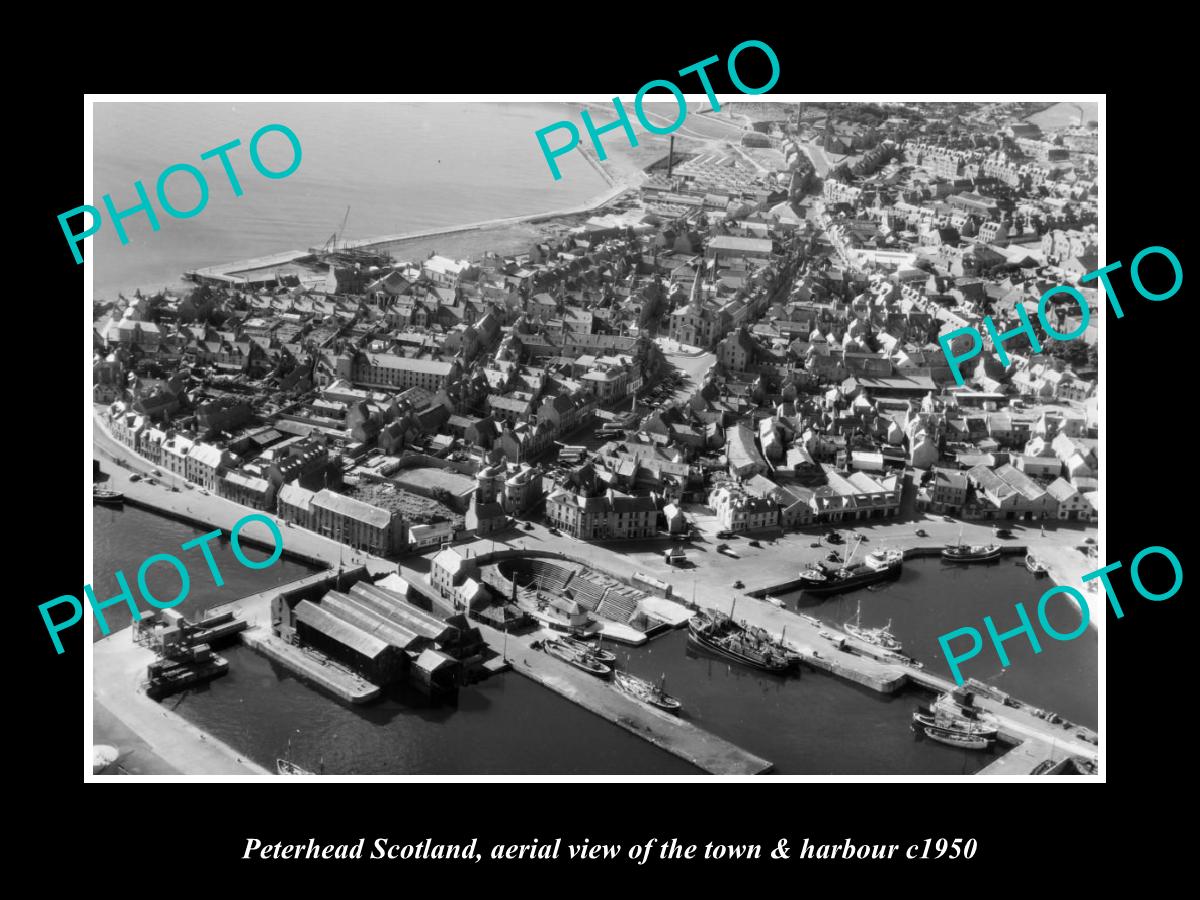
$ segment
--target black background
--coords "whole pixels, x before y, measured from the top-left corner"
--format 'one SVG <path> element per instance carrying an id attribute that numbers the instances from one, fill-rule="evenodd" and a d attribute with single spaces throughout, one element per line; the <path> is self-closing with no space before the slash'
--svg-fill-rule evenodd
<path id="1" fill-rule="evenodd" d="M 84 786 L 83 626 L 67 635 L 68 652 L 56 657 L 36 607 L 59 594 L 80 595 L 82 567 L 71 562 L 79 535 L 79 398 L 89 374 L 77 356 L 81 277 L 55 217 L 79 204 L 83 94 L 67 85 L 41 91 L 20 126 L 35 137 L 12 185 L 22 192 L 19 242 L 36 260 L 9 259 L 10 343 L 18 363 L 7 372 L 10 406 L 19 458 L 11 461 L 9 562 L 20 665 L 11 667 L 17 715 L 7 741 L 10 778 L 31 791 L 14 812 L 42 855 L 62 867 L 81 854 L 94 881 L 127 881 L 131 872 L 152 859 L 148 890 L 170 891 L 182 881 L 216 891 L 247 888 L 263 879 L 321 888 L 405 890 L 457 886 L 463 876 L 489 876 L 492 889 L 528 893 L 628 890 L 646 876 L 753 892 L 901 886 L 905 893 L 984 886 L 1029 888 L 1030 867 L 1049 870 L 1047 889 L 1078 891 L 1091 870 L 1144 851 L 1166 856 L 1173 825 L 1158 819 L 1159 805 L 1190 780 L 1192 746 L 1177 731 L 1193 718 L 1191 682 L 1183 668 L 1197 637 L 1186 618 L 1187 588 L 1161 604 L 1138 598 L 1128 580 L 1128 563 L 1139 550 L 1154 543 L 1173 549 L 1188 572 L 1189 512 L 1193 504 L 1193 320 L 1185 320 L 1186 288 L 1160 304 L 1140 299 L 1128 281 L 1128 261 L 1146 245 L 1170 247 L 1188 270 L 1182 222 L 1193 215 L 1194 147 L 1186 132 L 1192 102 L 1170 75 L 1171 51 L 1143 40 L 1113 51 L 1114 33 L 1091 41 L 1068 21 L 1055 25 L 1031 9 L 1029 15 L 1070 38 L 1018 61 L 1003 30 L 942 33 L 937 19 L 908 24 L 903 36 L 850 20 L 783 30 L 727 24 L 686 40 L 675 25 L 618 23 L 590 35 L 564 26 L 566 45 L 544 37 L 500 38 L 486 22 L 481 45 L 468 49 L 452 21 L 440 36 L 418 28 L 374 29 L 360 19 L 338 39 L 313 20 L 312 54 L 263 32 L 249 49 L 212 36 L 193 49 L 210 63 L 183 66 L 174 55 L 100 72 L 89 90 L 272 91 L 600 92 L 630 101 L 640 85 L 717 53 L 723 62 L 709 69 L 717 93 L 733 93 L 723 69 L 728 50 L 744 39 L 766 40 L 780 59 L 781 77 L 773 92 L 905 94 L 1067 95 L 1108 90 L 1101 126 L 1106 156 L 1106 259 L 1126 262 L 1113 278 L 1126 317 L 1107 315 L 1105 448 L 1107 559 L 1127 566 L 1112 578 L 1127 615 L 1105 622 L 1108 665 L 1105 786 L 1059 777 L 1006 789 L 983 783 L 722 783 L 701 777 L 685 783 L 537 784 L 156 784 L 129 791 L 130 778 Z M 241 862 L 247 836 L 269 842 L 374 840 L 516 842 L 589 839 L 626 845 L 652 837 L 691 843 L 763 843 L 765 856 L 778 840 L 910 844 L 937 837 L 978 839 L 973 862 L 665 863 L 622 871 L 604 863 L 477 864 L 451 874 L 452 864 Z M 768 73 L 756 50 L 738 58 L 745 83 L 763 84 Z M 528 22 L 535 35 L 555 31 L 556 11 L 547 8 Z M 1026 29 L 1000 7 L 991 25 Z M 252 882 L 223 883 L 226 874 L 252 874 Z M 688 93 L 700 91 L 691 76 L 677 80 Z M 1154 589 L 1154 564 L 1152 559 L 1142 577 Z"/>

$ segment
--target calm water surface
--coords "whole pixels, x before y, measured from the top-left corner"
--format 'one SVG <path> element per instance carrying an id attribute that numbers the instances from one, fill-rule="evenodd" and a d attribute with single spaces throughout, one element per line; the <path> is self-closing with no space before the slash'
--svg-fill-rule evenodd
<path id="1" fill-rule="evenodd" d="M 183 270 L 324 244 L 350 211 L 343 237 L 355 239 L 545 212 L 576 206 L 606 190 L 607 183 L 578 152 L 558 157 L 562 180 L 554 181 L 533 132 L 570 114 L 567 105 L 547 103 L 95 103 L 93 150 L 93 204 L 103 209 L 102 195 L 109 193 L 118 212 L 138 204 L 134 183 L 139 178 L 152 198 L 159 173 L 174 163 L 192 163 L 205 174 L 210 190 L 208 205 L 192 219 L 173 219 L 153 200 L 161 230 L 154 232 L 143 213 L 123 220 L 130 242 L 123 247 L 109 221 L 84 246 L 95 255 L 94 296 L 111 300 L 118 291 L 152 290 L 177 283 Z M 303 149 L 300 167 L 288 177 L 270 181 L 252 168 L 248 148 L 251 136 L 262 126 L 274 122 L 293 129 Z M 201 192 L 192 177 L 178 173 L 167 180 L 167 194 L 173 206 L 184 211 L 198 204 Z M 273 132 L 259 144 L 264 166 L 280 172 L 293 158 L 285 136 Z M 218 159 L 200 160 L 201 153 L 236 139 L 243 143 L 228 154 L 245 193 L 235 198 Z"/>

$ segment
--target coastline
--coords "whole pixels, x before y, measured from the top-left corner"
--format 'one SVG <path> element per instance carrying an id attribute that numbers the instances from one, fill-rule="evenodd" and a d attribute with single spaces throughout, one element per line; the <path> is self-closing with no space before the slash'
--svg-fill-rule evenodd
<path id="1" fill-rule="evenodd" d="M 548 233 L 548 229 L 535 227 L 560 223 L 564 228 L 578 223 L 570 220 L 587 216 L 639 186 L 647 177 L 641 168 L 615 172 L 581 148 L 579 152 L 607 183 L 606 188 L 577 205 L 515 216 L 502 216 L 471 222 L 349 240 L 342 245 L 347 248 L 414 252 L 412 245 L 438 239 L 464 238 L 459 243 L 460 249 L 445 252 L 474 255 L 491 250 L 507 254 L 525 251 L 529 245 Z M 188 270 L 204 276 L 236 278 L 258 272 L 277 269 L 291 265 L 309 254 L 307 249 L 276 251 Z M 131 285 L 120 289 L 115 293 L 129 295 L 138 290 L 151 294 L 163 290 L 187 291 L 193 286 L 179 272 L 151 284 Z M 422 246 L 413 260 L 428 254 Z M 620 156 L 620 151 L 613 151 L 608 162 Z M 103 300 L 104 296 L 94 293 L 94 299 Z"/>

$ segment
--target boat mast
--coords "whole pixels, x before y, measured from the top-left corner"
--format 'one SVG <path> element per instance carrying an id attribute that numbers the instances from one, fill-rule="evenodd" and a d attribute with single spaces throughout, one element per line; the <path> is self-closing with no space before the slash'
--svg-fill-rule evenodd
<path id="1" fill-rule="evenodd" d="M 859 536 L 855 545 L 850 555 L 845 562 L 844 567 L 848 567 L 862 542 L 863 538 Z"/>

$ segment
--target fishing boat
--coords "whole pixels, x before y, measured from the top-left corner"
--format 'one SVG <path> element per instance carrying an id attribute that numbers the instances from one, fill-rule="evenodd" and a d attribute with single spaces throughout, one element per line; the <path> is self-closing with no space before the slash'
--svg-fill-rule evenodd
<path id="1" fill-rule="evenodd" d="M 924 734 L 931 739 L 943 744 L 964 749 L 971 749 L 986 750 L 991 743 L 990 739 L 973 735 L 967 735 L 934 726 L 923 725 Z"/>
<path id="2" fill-rule="evenodd" d="M 943 559 L 954 562 L 969 563 L 990 561 L 999 558 L 1001 550 L 1000 544 L 964 545 L 962 541 L 962 533 L 960 528 L 959 540 L 957 544 L 947 546 L 940 552 Z"/>
<path id="3" fill-rule="evenodd" d="M 945 730 L 971 736 L 994 739 L 998 733 L 998 727 L 957 717 L 940 714 L 928 707 L 919 707 L 912 715 L 913 722 L 921 725 L 939 728 Z"/>
<path id="4" fill-rule="evenodd" d="M 950 718 L 951 720 L 977 724 L 993 731 L 998 731 L 1000 722 L 995 715 L 974 705 L 974 692 L 960 687 L 948 692 L 942 693 L 929 707 L 933 714 Z"/>
<path id="5" fill-rule="evenodd" d="M 568 647 L 580 653 L 587 653 L 600 662 L 610 665 L 616 663 L 617 659 L 615 654 L 596 645 L 592 645 L 575 637 L 565 636 L 559 640 Z"/>
<path id="6" fill-rule="evenodd" d="M 867 643 L 899 655 L 902 650 L 902 646 L 890 632 L 891 619 L 886 626 L 878 628 L 864 628 L 861 624 L 861 599 L 858 604 L 854 622 L 843 624 L 843 630 L 848 634 Z"/>
<path id="7" fill-rule="evenodd" d="M 124 493 L 117 491 L 93 486 L 93 502 L 99 504 L 109 506 L 122 506 L 124 499 Z"/>
<path id="8" fill-rule="evenodd" d="M 813 563 L 798 575 L 802 591 L 815 594 L 831 594 L 850 590 L 899 576 L 903 562 L 903 552 L 894 550 L 873 553 L 875 563 L 854 563 L 853 559 L 862 541 L 861 536 L 844 564 L 835 566 L 824 563 Z"/>
<path id="9" fill-rule="evenodd" d="M 1048 570 L 1046 565 L 1039 561 L 1031 554 L 1027 554 L 1025 558 L 1025 565 L 1028 571 L 1038 576 L 1046 574 Z"/>
<path id="10" fill-rule="evenodd" d="M 887 569 L 903 562 L 904 558 L 903 550 L 882 548 L 867 555 L 864 559 L 864 563 L 869 567 L 876 570 Z"/>
<path id="11" fill-rule="evenodd" d="M 613 675 L 617 687 L 634 698 L 669 712 L 678 713 L 682 707 L 681 701 L 665 693 L 665 672 L 657 685 L 624 671 L 616 670 Z"/>
<path id="12" fill-rule="evenodd" d="M 688 622 L 689 630 L 688 641 L 712 652 L 756 669 L 776 674 L 785 674 L 795 669 L 799 662 L 799 655 L 787 650 L 781 640 L 775 640 L 762 629 L 751 630 L 733 620 L 732 613 L 728 616 L 716 611 L 709 614 L 698 612 Z"/>
<path id="13" fill-rule="evenodd" d="M 763 599 L 767 602 L 777 607 L 783 607 L 784 605 L 783 601 L 771 595 L 766 595 Z"/>
<path id="14" fill-rule="evenodd" d="M 291 742 L 289 738 L 286 752 L 283 758 L 277 758 L 277 774 L 287 776 L 311 776 L 317 774 L 300 766 L 290 760 L 291 752 Z"/>
<path id="15" fill-rule="evenodd" d="M 568 646 L 559 640 L 548 640 L 543 642 L 542 646 L 547 652 L 565 662 L 581 670 L 598 677 L 607 679 L 613 672 L 612 667 L 600 661 L 589 651 L 580 652 Z"/>

